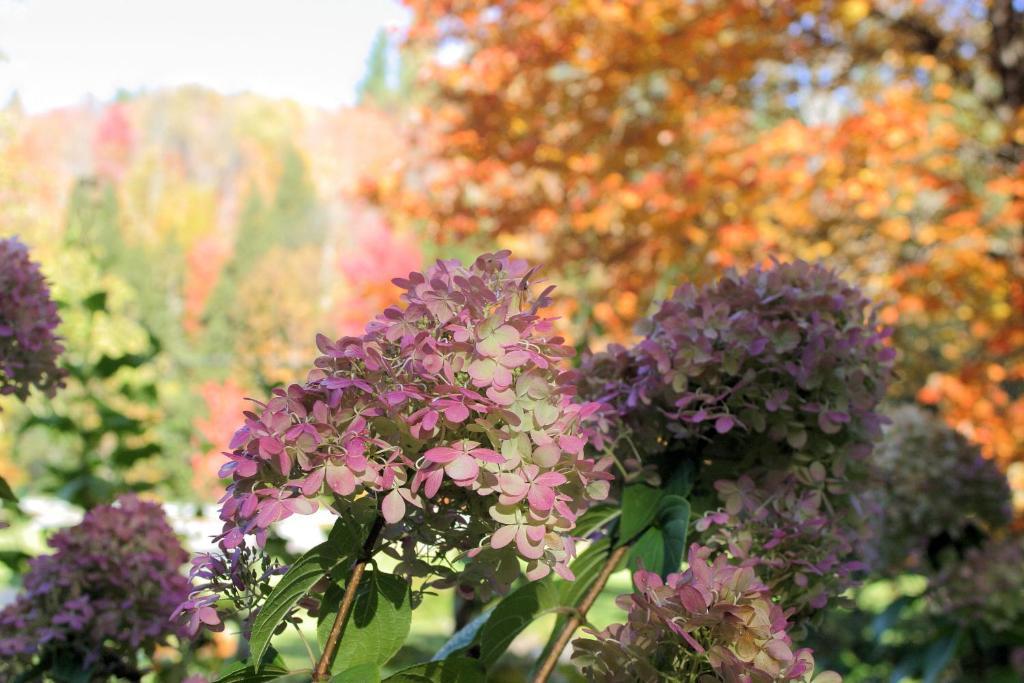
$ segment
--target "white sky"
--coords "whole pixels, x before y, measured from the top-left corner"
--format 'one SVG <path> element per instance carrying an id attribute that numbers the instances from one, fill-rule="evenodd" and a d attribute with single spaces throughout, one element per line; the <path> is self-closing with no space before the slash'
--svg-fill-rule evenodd
<path id="1" fill-rule="evenodd" d="M 407 13 L 396 0 L 0 0 L 0 73 L 0 106 L 16 90 L 27 110 L 35 112 L 80 102 L 89 95 L 106 101 L 120 89 L 154 88 L 195 83 L 226 93 L 246 91 L 328 107 L 352 103 L 372 41 L 380 28 L 402 29 L 408 22 Z"/>

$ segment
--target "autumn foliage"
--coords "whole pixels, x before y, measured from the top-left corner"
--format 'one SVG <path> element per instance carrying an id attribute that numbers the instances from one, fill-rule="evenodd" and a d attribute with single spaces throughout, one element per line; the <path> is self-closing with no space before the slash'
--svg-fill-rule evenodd
<path id="1" fill-rule="evenodd" d="M 937 405 L 947 420 L 1005 466 L 1024 458 L 1021 344 L 1024 340 L 1024 275 L 1021 264 L 1024 200 L 1020 67 L 1005 47 L 1019 32 L 1021 13 L 1012 3 L 994 0 L 969 13 L 964 3 L 878 0 L 677 3 L 665 0 L 508 2 L 407 0 L 415 16 L 410 44 L 442 49 L 446 56 L 428 65 L 420 75 L 435 91 L 414 141 L 422 152 L 366 188 L 397 222 L 416 225 L 445 241 L 492 236 L 501 244 L 546 263 L 575 294 L 568 311 L 583 342 L 629 338 L 632 324 L 680 278 L 705 282 L 727 266 L 763 263 L 768 257 L 825 259 L 886 304 L 883 321 L 897 326 L 893 344 L 902 351 L 896 394 Z"/>

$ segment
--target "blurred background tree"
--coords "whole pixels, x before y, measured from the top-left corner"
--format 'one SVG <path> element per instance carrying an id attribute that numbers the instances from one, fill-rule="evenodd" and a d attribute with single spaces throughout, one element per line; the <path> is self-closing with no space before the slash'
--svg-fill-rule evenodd
<path id="1" fill-rule="evenodd" d="M 367 183 L 365 190 L 399 226 L 412 226 L 443 242 L 492 240 L 547 264 L 547 274 L 562 285 L 570 330 L 582 346 L 627 338 L 634 321 L 681 279 L 704 281 L 726 267 L 796 257 L 827 260 L 885 302 L 884 320 L 898 325 L 896 344 L 903 352 L 897 395 L 938 405 L 946 419 L 1012 471 L 1024 506 L 1024 410 L 1024 264 L 1022 260 L 1024 129 L 1021 95 L 1024 78 L 1024 8 L 1010 0 L 835 0 L 717 1 L 683 4 L 667 1 L 407 0 L 414 16 L 408 45 L 435 57 L 420 72 L 431 99 L 416 112 L 424 124 L 410 129 L 409 153 L 395 172 Z"/>
<path id="2" fill-rule="evenodd" d="M 192 467 L 206 452 L 222 450 L 240 418 L 241 398 L 278 383 L 299 380 L 315 353 L 314 334 L 355 332 L 398 295 L 388 281 L 422 265 L 419 238 L 393 229 L 350 192 L 359 177 L 392 161 L 402 147 L 393 130 L 401 126 L 397 112 L 371 106 L 329 112 L 251 95 L 227 96 L 189 87 L 144 95 L 125 93 L 111 104 L 71 107 L 41 114 L 26 114 L 15 101 L 0 110 L 0 217 L 2 234 L 19 234 L 39 257 L 60 301 L 72 375 L 68 389 L 51 402 L 37 397 L 26 406 L 6 402 L 0 433 L 0 464 L 16 487 L 34 480 L 33 493 L 55 493 L 84 508 L 111 500 L 118 492 L 156 487 L 154 493 L 179 499 L 216 497 L 217 466 Z M 224 385 L 236 393 L 231 418 L 223 416 L 214 388 Z"/>

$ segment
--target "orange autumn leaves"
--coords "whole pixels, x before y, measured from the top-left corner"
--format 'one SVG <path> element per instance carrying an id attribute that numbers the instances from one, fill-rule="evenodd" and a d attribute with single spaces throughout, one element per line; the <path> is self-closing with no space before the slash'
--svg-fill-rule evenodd
<path id="1" fill-rule="evenodd" d="M 778 258 L 825 259 L 882 301 L 885 322 L 897 323 L 902 375 L 896 393 L 936 405 L 950 422 L 1005 465 L 1023 460 L 1022 395 L 1024 181 L 1014 141 L 1024 116 L 1007 121 L 955 71 L 964 60 L 944 53 L 949 40 L 972 41 L 985 54 L 977 18 L 942 17 L 943 5 L 926 2 L 903 8 L 930 30 L 953 21 L 954 29 L 935 55 L 899 21 L 891 2 L 671 2 L 667 0 L 569 1 L 406 0 L 413 12 L 412 44 L 443 48 L 447 56 L 423 71 L 437 97 L 422 113 L 414 151 L 396 172 L 370 183 L 368 191 L 396 223 L 415 226 L 442 240 L 490 238 L 542 263 L 565 296 L 561 305 L 576 338 L 596 345 L 630 336 L 632 323 L 681 279 L 706 281 L 722 269 Z"/>

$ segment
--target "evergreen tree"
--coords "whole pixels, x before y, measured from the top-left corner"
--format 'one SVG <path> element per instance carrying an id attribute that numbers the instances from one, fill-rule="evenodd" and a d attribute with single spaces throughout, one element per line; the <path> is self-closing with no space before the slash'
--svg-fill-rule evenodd
<path id="1" fill-rule="evenodd" d="M 389 82 L 389 44 L 385 30 L 379 30 L 375 38 L 366 61 L 367 66 L 365 75 L 357 87 L 358 103 L 363 104 L 371 102 L 379 105 L 383 105 L 390 101 L 395 94 Z"/>

